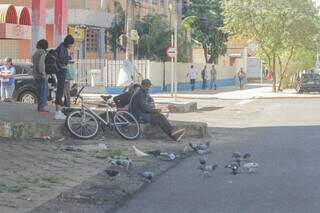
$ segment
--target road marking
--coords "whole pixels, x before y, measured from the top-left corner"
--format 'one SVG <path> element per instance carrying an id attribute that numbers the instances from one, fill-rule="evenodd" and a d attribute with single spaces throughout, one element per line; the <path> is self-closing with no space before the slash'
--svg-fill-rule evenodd
<path id="1" fill-rule="evenodd" d="M 255 100 L 245 100 L 241 101 L 235 104 L 236 105 L 238 106 L 247 104 L 252 102 Z"/>

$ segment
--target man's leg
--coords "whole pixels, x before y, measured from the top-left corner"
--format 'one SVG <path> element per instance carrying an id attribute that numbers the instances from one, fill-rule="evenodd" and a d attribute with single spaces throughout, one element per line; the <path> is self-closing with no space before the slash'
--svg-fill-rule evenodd
<path id="1" fill-rule="evenodd" d="M 5 98 L 12 98 L 13 93 L 15 86 L 13 85 L 7 85 L 6 87 L 5 85 L 5 90 L 6 94 Z"/>
<path id="2" fill-rule="evenodd" d="M 70 91 L 70 81 L 65 81 L 64 90 L 64 104 L 66 107 L 70 107 L 71 98 Z"/>
<path id="3" fill-rule="evenodd" d="M 43 79 L 44 80 L 39 80 L 40 82 L 40 90 L 38 94 L 39 94 L 39 103 L 38 107 L 40 111 L 44 109 L 45 108 L 47 104 L 48 94 L 48 85 L 47 80 Z"/>
<path id="4" fill-rule="evenodd" d="M 173 128 L 165 116 L 158 112 L 155 112 L 151 114 L 151 120 L 150 122 L 152 125 L 159 126 L 170 138 L 172 133 Z"/>

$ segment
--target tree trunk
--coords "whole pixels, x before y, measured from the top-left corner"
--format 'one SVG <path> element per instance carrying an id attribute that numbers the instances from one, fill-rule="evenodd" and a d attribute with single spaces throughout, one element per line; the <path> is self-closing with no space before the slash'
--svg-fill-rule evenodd
<path id="1" fill-rule="evenodd" d="M 273 83 L 272 90 L 273 92 L 277 92 L 276 83 L 277 82 L 276 79 L 276 56 L 277 55 L 273 54 L 272 59 L 272 71 Z"/>
<path id="2" fill-rule="evenodd" d="M 208 50 L 206 46 L 206 44 L 202 44 L 204 52 L 205 60 L 207 64 L 208 62 Z"/>
<path id="3" fill-rule="evenodd" d="M 292 47 L 290 51 L 290 54 L 286 63 L 284 67 L 285 68 L 282 68 L 282 64 L 280 56 L 278 56 L 279 60 L 279 63 L 281 63 L 280 75 L 280 79 L 278 89 L 279 91 L 281 88 L 283 79 L 284 79 L 286 71 L 287 71 L 287 68 L 293 56 L 294 51 L 294 47 Z"/>
<path id="4" fill-rule="evenodd" d="M 281 91 L 282 83 L 282 81 L 284 74 L 283 66 L 280 56 L 278 56 L 278 59 L 280 71 L 280 76 L 278 88 L 278 91 Z"/>

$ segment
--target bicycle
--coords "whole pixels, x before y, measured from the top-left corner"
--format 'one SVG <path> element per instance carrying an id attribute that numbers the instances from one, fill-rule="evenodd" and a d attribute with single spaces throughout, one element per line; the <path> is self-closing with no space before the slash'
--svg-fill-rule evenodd
<path id="1" fill-rule="evenodd" d="M 68 130 L 71 134 L 77 138 L 84 139 L 90 139 L 95 137 L 101 127 L 106 127 L 111 130 L 115 129 L 118 134 L 123 138 L 129 140 L 133 140 L 137 138 L 140 134 L 140 127 L 138 122 L 134 116 L 128 112 L 124 111 L 120 111 L 114 110 L 111 100 L 112 96 L 101 96 L 105 103 L 106 108 L 104 113 L 98 114 L 85 105 L 81 93 L 85 87 L 83 86 L 77 94 L 74 102 L 77 103 L 78 99 L 80 99 L 81 103 L 80 109 L 72 112 L 67 116 L 66 121 L 66 126 Z"/>

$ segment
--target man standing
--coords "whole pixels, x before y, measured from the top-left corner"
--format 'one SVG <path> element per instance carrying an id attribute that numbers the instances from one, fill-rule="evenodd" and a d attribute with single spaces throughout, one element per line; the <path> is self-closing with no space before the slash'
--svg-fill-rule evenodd
<path id="1" fill-rule="evenodd" d="M 240 68 L 240 69 L 238 73 L 238 77 L 240 84 L 240 90 L 242 90 L 244 86 L 244 82 L 246 75 L 246 74 L 243 69 L 244 68 Z"/>
<path id="2" fill-rule="evenodd" d="M 206 65 L 205 65 L 201 72 L 202 82 L 203 80 L 202 85 L 202 89 L 205 90 L 207 86 L 207 74 Z"/>
<path id="3" fill-rule="evenodd" d="M 67 65 L 71 62 L 71 58 L 68 51 L 69 50 L 73 47 L 74 42 L 75 42 L 73 37 L 71 35 L 67 35 L 64 40 L 59 46 L 56 50 L 58 58 L 58 72 L 56 73 L 57 81 L 56 103 L 56 108 L 55 119 L 59 119 L 63 120 L 67 118 L 66 117 L 61 111 L 61 110 L 64 105 L 62 99 L 64 95 L 64 90 L 65 80 L 67 69 Z"/>
<path id="4" fill-rule="evenodd" d="M 130 102 L 129 107 L 129 112 L 133 114 L 138 121 L 146 122 L 156 126 L 159 126 L 169 137 L 176 141 L 180 141 L 182 137 L 183 137 L 185 133 L 185 129 L 181 129 L 174 131 L 172 126 L 164 115 L 160 113 L 157 109 L 154 108 L 154 104 L 150 104 L 150 100 L 151 98 L 149 94 L 149 90 L 152 85 L 151 81 L 148 79 L 144 79 L 141 83 L 141 88 L 135 93 L 134 94 Z"/>
<path id="5" fill-rule="evenodd" d="M 210 89 L 212 89 L 214 84 L 214 89 L 215 91 L 217 88 L 216 79 L 217 81 L 217 72 L 214 64 L 213 64 L 211 69 L 210 71 L 211 77 L 210 81 L 211 79 L 210 84 Z"/>
<path id="6" fill-rule="evenodd" d="M 195 83 L 197 74 L 195 69 L 193 65 L 191 65 L 190 69 L 187 75 L 187 77 L 191 78 L 190 79 L 191 89 L 193 92 L 195 89 Z"/>
<path id="7" fill-rule="evenodd" d="M 36 82 L 38 95 L 38 106 L 37 110 L 40 112 L 50 112 L 44 108 L 47 106 L 48 90 L 48 84 L 47 75 L 45 71 L 45 63 L 46 51 L 48 48 L 48 44 L 47 40 L 43 39 L 42 39 L 38 41 L 36 46 L 37 50 L 35 52 L 32 57 L 33 69 L 33 76 Z"/>

